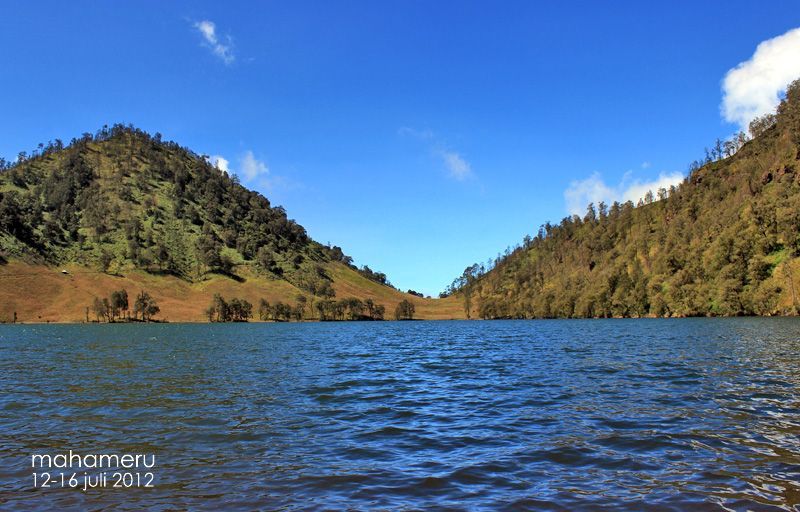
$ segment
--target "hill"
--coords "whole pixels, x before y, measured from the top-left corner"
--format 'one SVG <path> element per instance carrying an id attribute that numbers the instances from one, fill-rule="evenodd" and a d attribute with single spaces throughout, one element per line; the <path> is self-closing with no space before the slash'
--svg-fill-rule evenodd
<path id="1" fill-rule="evenodd" d="M 358 269 L 339 247 L 324 246 L 311 239 L 302 226 L 288 218 L 283 208 L 271 205 L 267 198 L 242 186 L 236 177 L 228 175 L 209 163 L 208 159 L 174 143 L 163 141 L 160 134 L 152 136 L 131 126 L 115 125 L 72 140 L 67 146 L 58 140 L 41 145 L 29 155 L 21 153 L 14 165 L 0 159 L 0 321 L 30 321 L 83 321 L 96 314 L 88 311 L 95 299 L 108 298 L 113 291 L 124 289 L 133 296 L 144 289 L 158 301 L 162 317 L 174 321 L 202 321 L 215 294 L 245 299 L 257 307 L 261 300 L 295 306 L 305 304 L 304 319 L 326 314 L 313 304 L 324 303 L 333 317 L 358 316 L 367 299 L 384 308 L 390 319 L 397 304 L 406 299 L 414 304 L 418 318 L 448 318 L 463 315 L 456 302 L 419 298 L 394 289 L 383 274 L 364 267 Z"/>
<path id="2" fill-rule="evenodd" d="M 523 242 L 487 267 L 472 265 L 453 284 L 446 295 L 458 292 L 469 315 L 489 318 L 694 316 L 773 315 L 798 314 L 800 267 L 800 81 L 791 84 L 775 115 L 764 116 L 751 123 L 752 141 L 742 134 L 727 143 L 718 142 L 702 161 L 692 164 L 688 178 L 679 186 L 649 194 L 638 204 L 590 205 L 584 217 L 570 216 L 557 225 L 545 224 L 535 237 L 526 237 Z"/>

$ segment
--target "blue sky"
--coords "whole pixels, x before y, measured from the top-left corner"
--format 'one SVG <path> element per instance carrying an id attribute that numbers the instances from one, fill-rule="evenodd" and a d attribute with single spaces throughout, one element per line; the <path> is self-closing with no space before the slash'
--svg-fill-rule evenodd
<path id="1" fill-rule="evenodd" d="M 774 90 L 800 60 L 794 36 L 787 36 L 754 60 L 757 45 L 800 26 L 797 2 L 482 2 L 30 2 L 0 2 L 0 109 L 3 119 L 0 155 L 8 158 L 53 138 L 67 139 L 115 122 L 128 122 L 203 153 L 221 157 L 243 182 L 282 206 L 319 241 L 340 245 L 356 262 L 386 272 L 395 285 L 436 295 L 471 262 L 486 261 L 548 220 L 556 222 L 589 198 L 612 196 L 623 199 L 644 183 L 675 181 L 715 138 L 732 135 L 741 119 L 769 104 L 772 92 L 749 87 L 768 68 Z M 734 105 L 726 120 L 721 111 L 723 87 Z M 733 81 L 722 83 L 729 70 L 749 61 Z"/>

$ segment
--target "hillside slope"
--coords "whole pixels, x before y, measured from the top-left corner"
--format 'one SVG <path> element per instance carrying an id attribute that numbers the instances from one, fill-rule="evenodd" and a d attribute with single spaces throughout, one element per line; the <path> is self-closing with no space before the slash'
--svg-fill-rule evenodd
<path id="1" fill-rule="evenodd" d="M 257 307 L 260 299 L 294 305 L 300 295 L 310 305 L 319 300 L 370 299 L 386 308 L 386 318 L 392 318 L 396 304 L 405 299 L 414 303 L 419 318 L 452 318 L 463 314 L 455 302 L 423 299 L 399 292 L 390 286 L 384 274 L 354 267 L 340 248 L 324 246 L 309 238 L 304 228 L 289 218 L 281 207 L 273 207 L 265 197 L 240 185 L 237 178 L 220 171 L 198 154 L 129 126 L 117 125 L 72 140 L 66 147 L 60 140 L 42 145 L 30 156 L 22 154 L 14 166 L 0 161 L 0 321 L 11 321 L 16 313 L 18 321 L 84 321 L 94 298 L 108 297 L 111 292 L 124 288 L 132 295 L 144 289 L 159 302 L 161 317 L 172 321 L 203 321 L 214 293 L 246 299 Z M 315 316 L 311 306 L 305 316 Z"/>
<path id="2" fill-rule="evenodd" d="M 527 237 L 521 246 L 509 251 L 488 269 L 478 265 L 468 268 L 450 289 L 467 298 L 466 308 L 473 317 L 494 318 L 569 317 L 610 317 L 798 314 L 800 287 L 800 90 L 800 81 L 791 85 L 776 115 L 759 119 L 750 127 L 755 138 L 746 142 L 743 136 L 727 151 L 720 145 L 702 165 L 694 165 L 690 174 L 680 186 L 648 195 L 642 204 L 590 205 L 585 217 L 567 217 L 558 225 L 545 224 L 535 238 Z"/>

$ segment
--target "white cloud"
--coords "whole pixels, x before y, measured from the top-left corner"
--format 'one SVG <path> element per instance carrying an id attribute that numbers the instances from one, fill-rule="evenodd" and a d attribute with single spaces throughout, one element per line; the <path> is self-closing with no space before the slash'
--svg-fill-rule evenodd
<path id="1" fill-rule="evenodd" d="M 431 152 L 441 160 L 447 170 L 450 177 L 459 181 L 463 181 L 474 176 L 471 166 L 459 152 L 447 148 L 445 144 L 429 129 L 422 130 L 406 127 L 401 127 L 398 131 L 398 135 L 412 137 L 425 142 Z"/>
<path id="2" fill-rule="evenodd" d="M 229 167 L 229 161 L 220 155 L 213 155 L 208 158 L 209 162 L 218 169 L 228 174 L 230 170 Z"/>
<path id="3" fill-rule="evenodd" d="M 274 179 L 268 179 L 270 172 L 265 162 L 257 159 L 251 150 L 247 150 L 238 160 L 238 164 L 237 169 L 232 169 L 230 165 L 230 161 L 221 155 L 214 155 L 207 157 L 208 162 L 221 171 L 229 175 L 241 173 L 245 180 L 250 181 L 260 178 L 263 182 L 272 184 L 273 181 L 280 181 L 280 177 L 274 177 Z"/>
<path id="4" fill-rule="evenodd" d="M 472 170 L 470 165 L 461 155 L 456 152 L 447 150 L 439 150 L 438 152 L 444 163 L 448 171 L 450 176 L 457 180 L 462 181 L 472 175 Z"/>
<path id="5" fill-rule="evenodd" d="M 800 78 L 800 28 L 795 28 L 784 34 L 760 43 L 752 57 L 728 71 L 723 81 L 723 99 L 721 107 L 722 114 L 726 121 L 738 124 L 746 131 L 750 121 L 758 116 L 774 111 L 780 100 L 780 95 L 793 80 Z"/>
<path id="6" fill-rule="evenodd" d="M 632 201 L 635 203 L 645 195 L 649 190 L 655 195 L 661 187 L 667 190 L 673 185 L 678 186 L 684 179 L 684 175 L 680 172 L 674 172 L 672 173 L 660 173 L 657 179 L 641 182 L 643 181 L 636 180 L 625 186 L 622 196 L 623 201 Z"/>
<path id="7" fill-rule="evenodd" d="M 632 180 L 630 172 L 626 173 L 618 185 L 607 185 L 598 172 L 594 172 L 588 179 L 572 181 L 564 194 L 567 211 L 571 214 L 583 215 L 589 203 L 597 204 L 602 201 L 609 205 L 616 201 L 624 202 L 629 200 L 636 203 L 650 190 L 655 195 L 660 188 L 668 189 L 673 185 L 677 185 L 683 181 L 684 177 L 680 172 L 666 173 L 659 174 L 658 178 L 648 181 L 642 181 L 638 179 Z"/>
<path id="8" fill-rule="evenodd" d="M 245 178 L 250 181 L 258 177 L 263 177 L 269 174 L 269 169 L 263 161 L 256 159 L 252 151 L 248 150 L 240 159 L 239 162 L 241 171 Z"/>
<path id="9" fill-rule="evenodd" d="M 214 22 L 206 20 L 193 23 L 194 28 L 202 35 L 205 45 L 211 49 L 212 53 L 223 61 L 227 65 L 233 64 L 235 58 L 233 51 L 233 45 L 230 36 L 224 36 L 224 43 L 217 34 L 216 30 L 216 26 Z"/>
<path id="10" fill-rule="evenodd" d="M 590 177 L 583 180 L 576 180 L 572 181 L 567 189 L 564 193 L 564 197 L 567 209 L 570 214 L 582 215 L 585 211 L 588 204 L 591 203 L 597 204 L 601 201 L 606 201 L 617 193 L 605 184 L 599 174 L 595 172 Z"/>

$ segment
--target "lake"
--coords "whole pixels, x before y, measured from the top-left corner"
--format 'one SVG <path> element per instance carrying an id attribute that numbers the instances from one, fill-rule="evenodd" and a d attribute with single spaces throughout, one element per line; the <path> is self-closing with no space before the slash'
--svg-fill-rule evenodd
<path id="1" fill-rule="evenodd" d="M 353 510 L 797 510 L 800 501 L 800 318 L 737 319 L 701 319 L 403 322 L 199 325 L 187 324 L 115 325 L 0 325 L 0 508 L 12 510 L 131 509 L 251 510 L 256 509 Z M 138 454 L 154 457 L 151 485 L 82 487 L 98 470 L 72 470 L 63 485 L 55 470 L 47 489 L 32 465 L 32 455 L 59 455 L 71 450 L 77 454 Z M 71 472 L 81 487 L 69 487 Z"/>

